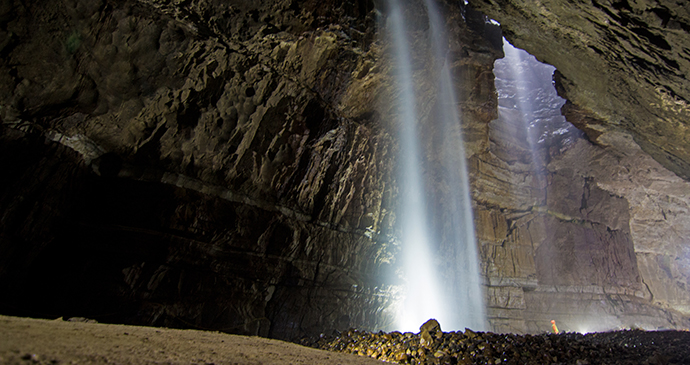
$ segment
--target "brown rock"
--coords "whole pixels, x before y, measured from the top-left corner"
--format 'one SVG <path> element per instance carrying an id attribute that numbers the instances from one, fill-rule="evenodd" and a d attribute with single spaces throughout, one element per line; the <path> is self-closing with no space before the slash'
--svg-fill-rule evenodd
<path id="1" fill-rule="evenodd" d="M 435 334 L 436 332 L 441 331 L 441 327 L 439 323 L 436 319 L 430 319 L 424 323 L 420 328 L 420 332 L 422 333 L 426 332 L 431 334 Z"/>

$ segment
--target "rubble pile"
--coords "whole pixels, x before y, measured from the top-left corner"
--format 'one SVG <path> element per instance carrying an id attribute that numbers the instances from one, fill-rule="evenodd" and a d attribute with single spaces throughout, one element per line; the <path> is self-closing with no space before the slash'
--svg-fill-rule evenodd
<path id="1" fill-rule="evenodd" d="M 331 351 L 357 354 L 389 362 L 405 364 L 618 364 L 690 364 L 690 331 L 657 331 L 629 330 L 590 334 L 571 333 L 526 335 L 477 332 L 467 329 L 463 332 L 442 332 L 439 326 L 425 331 L 423 325 L 420 333 L 382 332 L 374 333 L 353 329 L 328 336 L 303 340 L 302 344 Z"/>

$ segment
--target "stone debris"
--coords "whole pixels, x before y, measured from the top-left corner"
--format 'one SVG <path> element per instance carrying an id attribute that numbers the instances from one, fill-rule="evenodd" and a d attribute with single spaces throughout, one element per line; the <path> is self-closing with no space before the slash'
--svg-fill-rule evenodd
<path id="1" fill-rule="evenodd" d="M 420 344 L 423 346 L 428 348 L 432 346 L 434 342 L 434 337 L 437 333 L 441 333 L 441 329 L 440 325 L 438 321 L 434 319 L 431 319 L 426 322 L 420 327 Z"/>
<path id="2" fill-rule="evenodd" d="M 420 331 L 420 333 L 382 332 L 375 333 L 351 329 L 344 332 L 312 339 L 303 339 L 301 344 L 331 351 L 356 354 L 390 362 L 405 364 L 605 364 L 690 364 L 690 331 L 657 331 L 629 330 L 590 334 L 571 333 L 526 335 L 477 332 L 467 329 L 463 332 L 434 332 L 433 342 L 427 345 L 422 345 L 423 335 L 432 333 L 428 331 Z"/>

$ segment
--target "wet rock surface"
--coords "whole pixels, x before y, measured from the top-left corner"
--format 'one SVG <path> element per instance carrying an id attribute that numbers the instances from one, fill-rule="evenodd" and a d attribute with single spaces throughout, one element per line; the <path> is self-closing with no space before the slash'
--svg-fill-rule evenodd
<path id="1" fill-rule="evenodd" d="M 690 224 L 684 212 L 688 209 L 689 184 L 666 169 L 646 153 L 625 133 L 599 131 L 596 143 L 571 124 L 589 118 L 590 123 L 601 123 L 559 98 L 553 86 L 554 71 L 552 67 L 538 62 L 533 56 L 513 50 L 512 57 L 496 61 L 494 70 L 499 97 L 498 117 L 489 124 L 489 149 L 471 159 L 475 176 L 473 180 L 477 234 L 488 284 L 487 297 L 488 312 L 493 332 L 539 333 L 544 315 L 554 318 L 568 331 L 599 331 L 618 328 L 685 329 L 690 327 L 687 291 L 687 245 L 681 237 Z"/>
<path id="2" fill-rule="evenodd" d="M 587 126 L 580 126 L 595 140 L 600 131 L 622 129 L 631 133 L 642 148 L 666 168 L 686 179 L 690 177 L 690 150 L 687 143 L 690 91 L 687 80 L 690 64 L 687 39 L 690 28 L 690 14 L 686 3 L 670 0 L 565 2 L 555 0 L 532 2 L 505 0 L 471 0 L 470 5 L 501 23 L 506 37 L 515 45 L 537 56 L 539 60 L 556 66 L 560 74 L 558 82 L 561 93 L 577 107 L 596 116 Z"/>
<path id="3" fill-rule="evenodd" d="M 526 335 L 502 334 L 487 332 L 474 332 L 468 329 L 456 332 L 434 332 L 432 343 L 425 344 L 419 333 L 382 332 L 374 333 L 352 329 L 342 333 L 310 339 L 303 339 L 303 343 L 317 348 L 372 357 L 389 362 L 405 364 L 620 364 L 690 364 L 690 348 L 686 345 L 690 339 L 690 331 L 656 331 L 630 330 L 588 334 L 572 333 Z"/>

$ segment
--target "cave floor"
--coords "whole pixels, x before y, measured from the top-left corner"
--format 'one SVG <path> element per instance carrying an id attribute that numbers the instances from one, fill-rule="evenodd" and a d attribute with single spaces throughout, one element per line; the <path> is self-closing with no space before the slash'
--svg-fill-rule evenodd
<path id="1" fill-rule="evenodd" d="M 0 364 L 217 364 L 381 364 L 380 361 L 355 355 L 329 352 L 280 341 L 256 337 L 239 336 L 207 331 L 170 329 L 121 325 L 24 318 L 0 316 Z"/>
<path id="2" fill-rule="evenodd" d="M 94 323 L 87 322 L 83 319 L 51 320 L 0 316 L 0 364 L 259 364 L 382 364 L 377 360 L 356 354 L 373 356 L 393 362 L 439 364 L 619 364 L 690 364 L 690 331 L 620 331 L 582 335 L 573 333 L 563 334 L 522 335 L 466 332 L 437 333 L 432 340 L 433 345 L 420 346 L 420 334 L 404 333 L 370 333 L 351 330 L 334 337 L 320 337 L 307 345 L 330 350 L 326 351 L 281 341 L 262 338 L 232 335 L 216 332 Z M 376 354 L 377 350 L 391 355 Z"/>

